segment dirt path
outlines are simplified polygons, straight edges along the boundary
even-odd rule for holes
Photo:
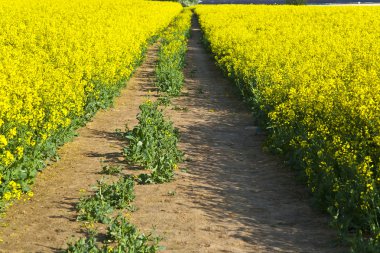
[[[140,209],[132,215],[134,223],[148,231],[152,227],[156,227],[158,234],[164,235],[165,239],[162,244],[167,247],[167,252],[302,252],[306,253],[319,252],[340,252],[345,250],[334,247],[334,233],[326,226],[328,218],[311,210],[305,188],[296,184],[293,172],[283,166],[283,162],[262,151],[263,136],[255,134],[255,128],[251,114],[236,93],[236,89],[224,78],[200,43],[201,33],[198,24],[194,23],[189,44],[186,73],[186,95],[173,102],[179,110],[171,110],[167,112],[181,132],[181,147],[189,159],[183,166],[188,168],[188,173],[180,172],[176,181],[169,184],[137,187],[136,205]]]
[[[125,124],[132,125],[137,123],[135,117],[138,112],[138,107],[146,98],[154,77],[154,68],[157,55],[157,46],[148,49],[146,61],[136,72],[133,78],[129,81],[127,86],[116,100],[114,108],[98,112],[92,121],[78,131],[79,136],[71,142],[64,145],[59,151],[60,161],[48,167],[39,175],[33,188],[35,195],[31,201],[16,203],[8,212],[6,218],[3,222],[7,227],[0,227],[0,237],[4,242],[0,244],[0,252],[8,253],[25,252],[60,252],[61,248],[66,248],[67,239],[74,235],[80,237],[80,223],[75,221],[76,215],[75,205],[78,201],[81,189],[89,190],[103,175],[99,174],[102,166],[101,159],[106,163],[123,163],[122,152],[123,143],[115,134],[115,129],[125,129]]]
[[[224,79],[200,43],[200,31],[198,25],[194,23],[189,44],[186,73],[186,88],[183,96],[175,100],[173,110],[168,109],[166,113],[179,128],[182,136],[180,146],[188,158],[182,167],[187,167],[188,171],[179,171],[175,181],[169,184],[136,186],[136,199],[134,203],[138,210],[132,214],[132,222],[144,231],[148,232],[155,228],[157,234],[163,236],[162,245],[166,246],[166,252],[308,252],[340,252],[333,244],[334,233],[327,227],[327,218],[311,210],[304,188],[295,183],[294,174],[278,159],[262,151],[263,136],[256,134],[252,116],[237,94],[233,85]],[[80,223],[75,222],[76,215],[75,208],[81,189],[89,189],[102,175],[97,174],[101,168],[100,160],[124,165],[121,153],[122,142],[115,136],[114,129],[123,128],[127,121],[131,127],[136,123],[135,116],[138,111],[138,105],[145,99],[151,82],[156,52],[155,48],[148,51],[147,61],[139,69],[111,110],[99,112],[94,119],[79,131],[79,137],[67,144],[59,152],[62,159],[40,174],[34,187],[35,196],[32,201],[18,203],[10,209],[5,222],[7,226],[0,229],[0,237],[5,241],[0,246],[0,252],[58,252],[72,235],[80,236]]]

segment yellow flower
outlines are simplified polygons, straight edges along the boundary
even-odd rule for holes
[[[16,153],[19,159],[20,158],[23,156],[24,148],[22,146],[18,146],[16,149]]]
[[[37,140],[51,140],[53,144],[72,124],[87,114],[86,109],[94,105],[101,107],[108,102],[103,94],[113,94],[119,86],[120,81],[128,79],[132,74],[137,64],[142,58],[148,41],[154,36],[159,34],[183,9],[179,3],[132,0],[43,0],[16,0],[0,2],[1,16],[0,22],[1,28],[0,41],[12,41],[12,45],[0,44],[0,168],[7,167],[10,171],[16,159],[20,159],[26,154],[26,150],[41,151],[36,148]],[[18,199],[18,192],[12,196]],[[44,158],[44,154],[38,156]]]
[[[9,152],[8,150],[4,152],[4,156],[2,158],[2,162],[7,166],[14,162],[15,160],[14,156],[13,155],[10,151]]]
[[[17,132],[16,127],[13,127],[8,133],[8,138],[10,139],[14,138],[17,134]]]
[[[0,148],[3,147],[7,146],[8,143],[6,137],[4,135],[0,135]]]
[[[5,201],[9,201],[12,197],[12,193],[10,192],[6,192],[3,194],[3,198]]]
[[[12,188],[15,189],[17,188],[17,183],[16,182],[12,180],[13,181],[10,181],[8,185]]]
[[[259,120],[268,126],[269,145],[278,150],[283,151],[296,163],[296,167],[304,170],[308,187],[328,205],[345,212],[339,213],[339,220],[354,216],[361,220],[366,220],[368,224],[375,224],[370,228],[365,225],[357,229],[370,232],[379,231],[377,210],[372,209],[379,207],[378,193],[380,166],[379,154],[380,136],[380,44],[377,36],[380,32],[380,7],[340,7],[324,8],[309,6],[258,6],[226,5],[216,6],[198,5],[195,9],[202,29],[218,64],[228,76],[237,83],[247,101],[252,101]],[[360,194],[360,202],[356,204],[361,210],[347,211],[353,210],[350,202],[345,198],[350,195],[354,201]],[[349,224],[350,220],[345,220],[346,225],[357,227],[360,224]],[[356,21],[359,16],[361,22]]]
[[[373,191],[373,189],[374,189],[372,184],[367,184],[366,186],[368,191]]]

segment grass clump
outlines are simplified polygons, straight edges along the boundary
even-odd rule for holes
[[[130,176],[121,177],[117,182],[111,184],[107,184],[101,180],[97,182],[96,191],[95,195],[83,197],[77,205],[77,209],[79,213],[77,220],[84,221],[91,221],[105,223],[109,222],[110,219],[108,215],[112,213],[114,209],[131,208],[131,202],[135,199],[134,188],[134,179]]]
[[[120,214],[110,221],[108,226],[106,235],[102,236],[93,231],[87,238],[81,238],[75,242],[69,243],[68,248],[64,251],[67,253],[154,253],[161,249],[159,245],[160,238],[152,236],[151,234],[147,235],[139,232],[137,228],[126,219],[123,215]],[[98,237],[104,238],[100,241],[96,241]]]
[[[104,165],[102,168],[101,174],[112,175],[116,175],[120,173],[121,173],[122,169],[122,167],[120,166],[110,165],[106,164],[108,165]]]
[[[182,160],[183,154],[177,147],[178,139],[179,137],[178,130],[174,128],[172,122],[165,119],[162,110],[158,109],[158,104],[149,100],[141,105],[140,106],[140,112],[137,117],[139,124],[131,130],[127,130],[125,135],[129,142],[128,146],[124,148],[124,153],[127,160],[131,163],[142,166],[152,171],[150,175],[144,174],[139,176],[140,183],[161,183],[171,181],[174,176],[174,170],[178,167],[177,164]]]
[[[185,9],[174,21],[164,33],[161,38],[161,44],[159,50],[159,57],[158,64],[156,68],[156,77],[157,79],[156,84],[160,91],[166,93],[171,96],[177,96],[179,95],[184,82],[183,68],[185,65],[185,57],[187,50],[187,40],[189,36],[189,29],[190,31],[192,13],[190,9]]]

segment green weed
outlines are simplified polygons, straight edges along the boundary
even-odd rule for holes
[[[102,241],[97,242],[97,237],[101,237],[96,233],[90,233],[87,238],[81,238],[73,243],[69,243],[68,248],[64,251],[67,253],[154,253],[161,249],[161,248],[158,244],[161,239],[153,236],[140,233],[134,225],[128,222],[126,218],[119,214],[116,218],[112,219],[109,224],[107,229],[107,233]]]
[[[121,166],[109,165],[108,164],[103,166],[102,165],[102,169],[101,173],[103,174],[110,175],[114,175],[118,174],[122,171],[122,167]]]
[[[158,245],[160,238],[147,235],[140,233],[134,225],[128,222],[126,218],[119,214],[110,224],[107,231],[107,235],[111,241],[118,245],[110,252],[133,252],[150,253],[157,252],[160,248]]]
[[[77,209],[79,213],[77,220],[86,221],[96,221],[104,223],[108,223],[109,219],[108,215],[115,209],[129,208],[131,207],[130,203],[132,202],[135,197],[134,192],[134,179],[130,176],[124,176],[114,183],[109,185],[101,180],[97,182],[96,191],[95,195],[81,198],[77,206]]]
[[[137,117],[139,124],[130,131],[126,133],[126,137],[129,141],[129,145],[123,149],[126,159],[130,162],[144,167],[152,171],[151,175],[141,176],[141,181],[145,183],[151,181],[155,183],[161,183],[171,181],[174,175],[174,170],[177,166],[178,162],[182,161],[183,153],[177,148],[178,136],[178,130],[174,128],[172,122],[165,120],[162,110],[158,109],[158,104],[148,101],[140,105],[140,112]]]
[[[170,96],[177,96],[180,94],[184,81],[183,68],[185,64],[185,57],[187,49],[187,39],[189,35],[190,23],[192,13],[190,9],[185,9],[185,11],[180,14],[166,31],[162,35],[161,43],[158,56],[159,60],[156,69],[156,85],[161,92],[165,92]]]
[[[95,253],[102,252],[97,245],[97,243],[96,238],[92,235],[91,235],[87,238],[82,238],[77,241],[74,243],[70,243],[69,242],[68,247],[65,251],[67,253]]]

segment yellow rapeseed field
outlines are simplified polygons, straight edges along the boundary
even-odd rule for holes
[[[224,6],[198,6],[196,10],[204,33],[218,64],[235,81],[247,100],[251,102],[258,117],[268,130],[270,142],[273,149],[287,156],[296,168],[302,170],[309,187],[320,204],[332,214],[335,223],[343,233],[356,230],[359,238],[355,247],[360,252],[379,252],[380,230],[379,222],[380,214],[380,34],[380,7],[348,6],[343,7],[303,6],[248,6],[226,5]]]
[[[37,172],[43,165],[44,159],[53,154],[55,148],[72,134],[72,129],[90,117],[97,109],[107,106],[119,89],[131,75],[136,65],[142,60],[142,56],[149,40],[163,30],[183,8],[177,3],[130,0],[12,0],[0,2],[0,184],[0,203],[0,210],[4,206],[4,202],[20,197],[21,190],[27,191],[29,185]]]

